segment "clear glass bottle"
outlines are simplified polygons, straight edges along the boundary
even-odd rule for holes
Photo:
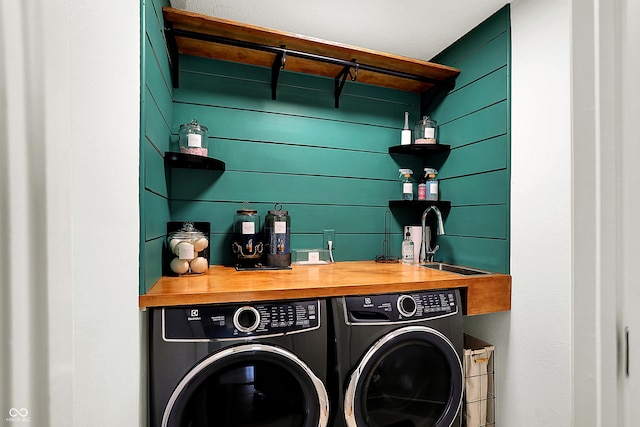
[[[414,172],[410,169],[399,169],[400,173],[403,178],[402,187],[402,200],[406,200],[410,201],[413,200],[414,192],[414,184],[412,180],[411,181],[411,176]]]
[[[439,184],[436,178],[437,172],[434,168],[428,171],[426,183],[426,201],[439,201]]]
[[[414,243],[411,239],[410,231],[407,231],[404,239],[402,243],[402,264],[414,264]]]

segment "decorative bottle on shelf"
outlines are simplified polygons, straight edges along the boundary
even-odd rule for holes
[[[409,201],[413,200],[414,190],[413,191],[414,184],[411,179],[413,172],[411,169],[399,169],[400,176],[405,178],[402,183],[402,199],[400,200],[405,200]]]
[[[411,131],[409,128],[408,119],[409,121],[409,113],[405,111],[405,118],[404,127],[402,131],[401,132],[401,145],[410,145],[411,143]]]
[[[414,243],[411,238],[410,232],[408,230],[402,243],[402,264],[414,264]]]
[[[426,199],[424,200],[431,201],[439,201],[439,185],[437,179],[436,181],[436,176],[438,172],[436,169],[425,169],[425,173],[427,177],[426,180]]]
[[[426,197],[426,184],[428,176],[427,172],[429,168],[424,168],[424,172],[420,177],[418,181],[418,184],[417,189],[418,187],[417,194],[418,200],[423,201],[427,200]]]

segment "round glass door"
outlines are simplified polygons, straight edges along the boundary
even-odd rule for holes
[[[349,426],[368,427],[406,426],[418,427],[450,426],[456,417],[462,401],[463,381],[462,365],[456,351],[449,340],[439,332],[430,328],[419,326],[409,326],[389,333],[372,346],[362,359],[351,377],[345,398],[345,417]]]
[[[173,393],[165,410],[162,426],[176,426],[203,427],[207,426],[238,427],[248,426],[273,427],[326,427],[328,414],[328,398],[323,384],[303,362],[290,352],[276,347],[260,345],[242,345],[214,354],[201,362],[185,376]]]

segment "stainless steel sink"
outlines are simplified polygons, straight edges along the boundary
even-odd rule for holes
[[[421,264],[422,267],[430,268],[431,269],[449,272],[462,275],[478,275],[491,274],[491,272],[465,267],[443,263],[435,262],[431,263]]]

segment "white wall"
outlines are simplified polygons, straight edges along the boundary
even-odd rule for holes
[[[88,2],[75,0],[3,0],[0,4],[0,166],[2,178],[0,186],[0,226],[5,244],[0,249],[2,280],[0,304],[2,351],[0,355],[0,419],[10,418],[10,408],[24,409],[31,426],[136,426],[140,424],[140,344],[138,298],[139,211],[138,207],[139,145],[139,44],[140,34],[139,1]]]
[[[140,6],[138,1],[122,0],[99,2],[71,0],[69,4],[69,56],[71,86],[69,139],[71,158],[71,215],[72,219],[74,379],[73,426],[138,426],[139,408],[140,349],[138,297],[139,211],[138,191],[139,183],[139,111],[140,99],[139,74]]]
[[[571,426],[572,288],[572,226],[571,89],[570,2],[553,0],[515,0],[511,5],[512,43],[512,121],[511,244],[512,312],[469,318],[465,324],[468,332],[496,345],[497,415],[498,424],[504,426]]]

